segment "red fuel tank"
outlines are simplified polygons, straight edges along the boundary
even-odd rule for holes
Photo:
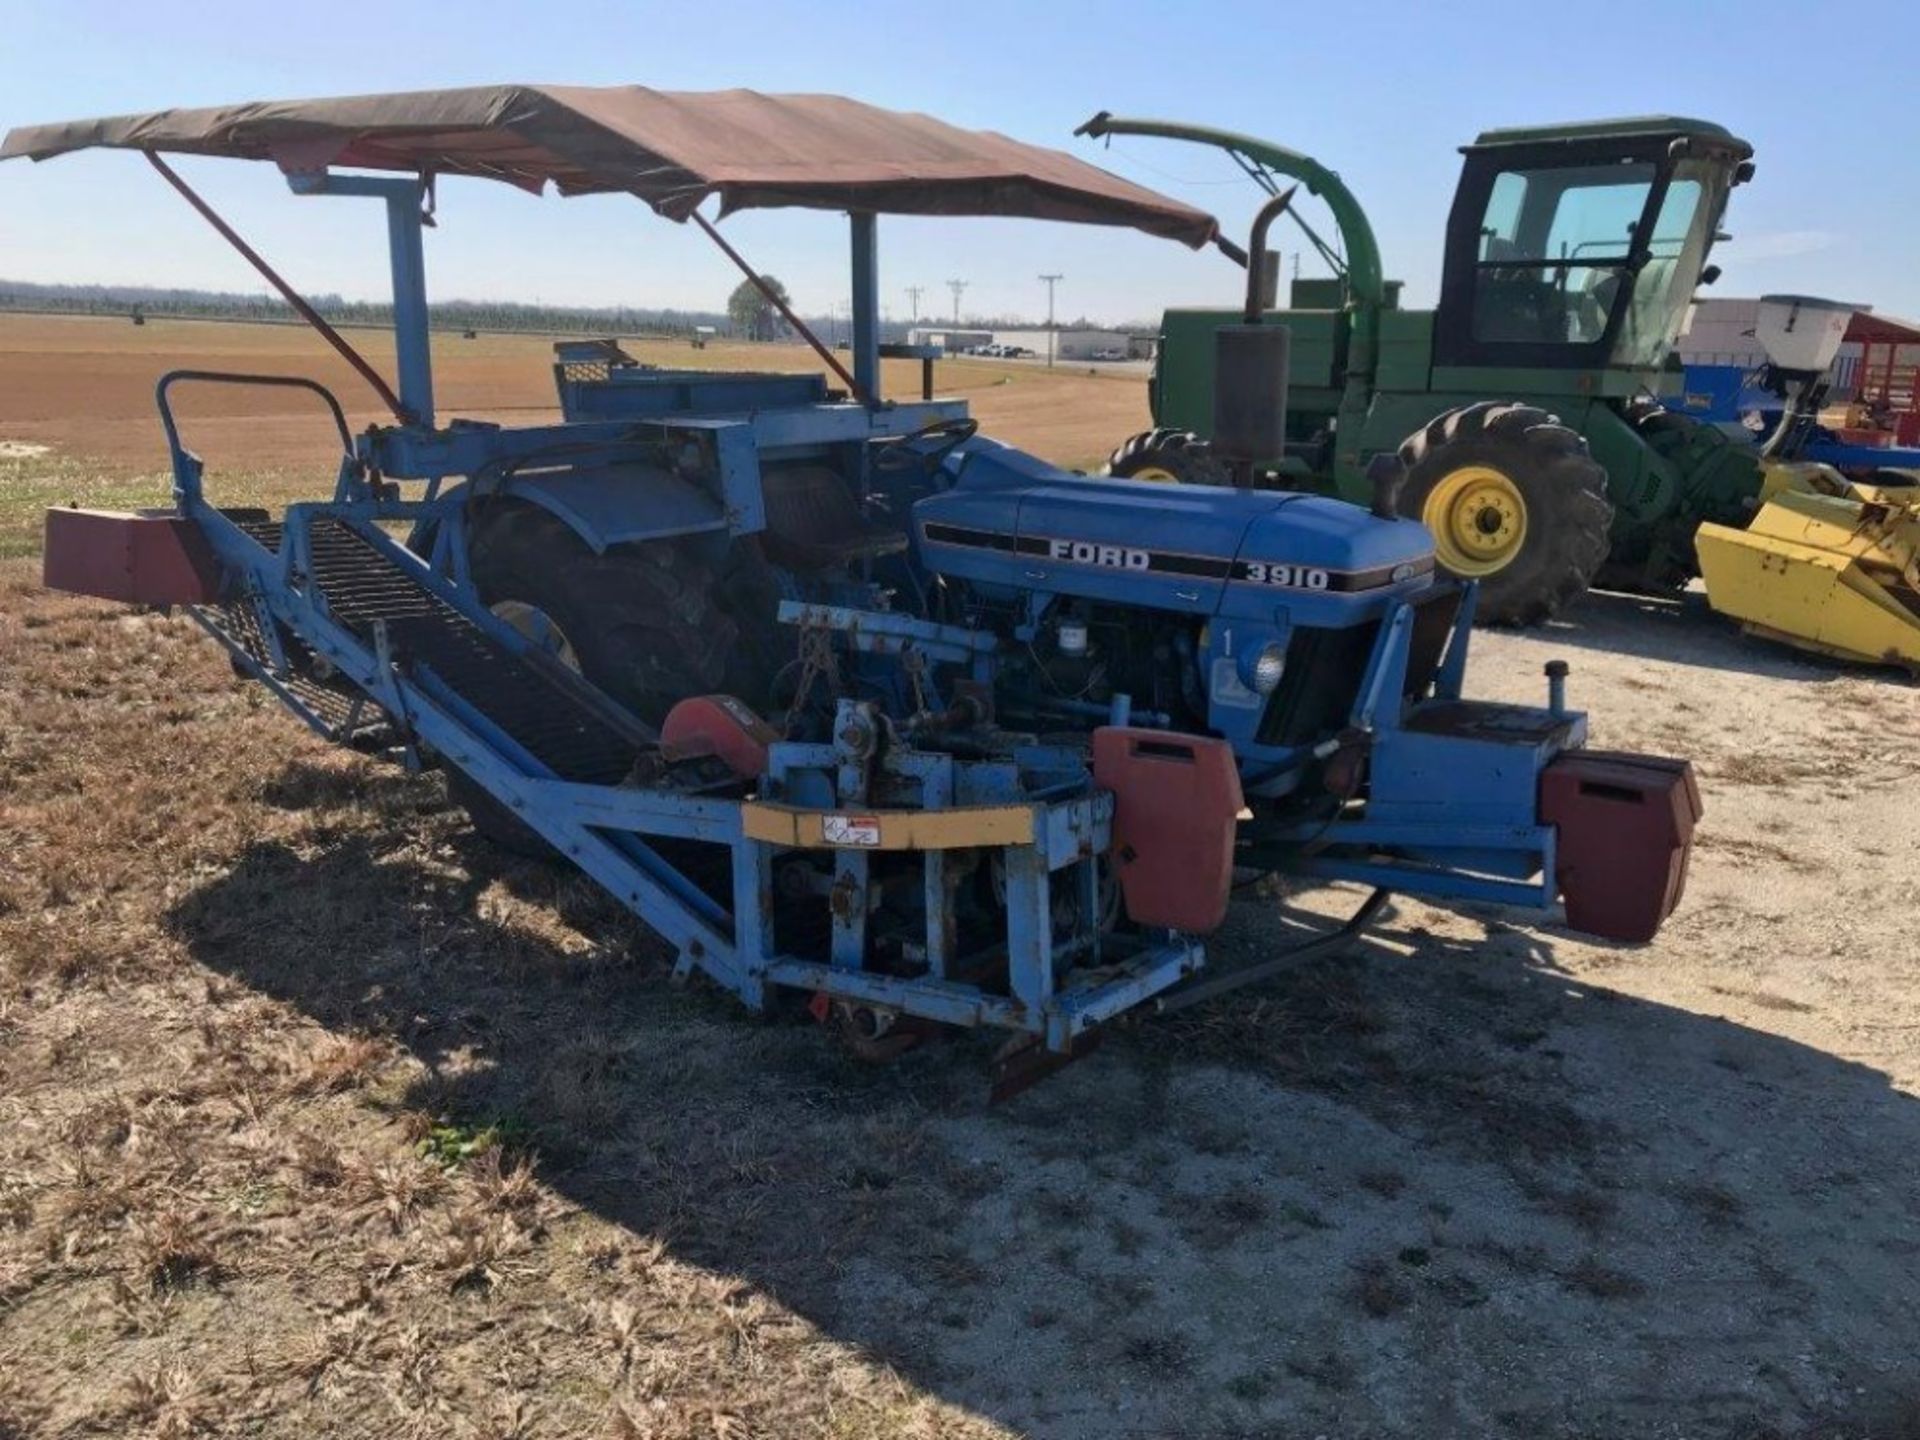
[[[1225,918],[1232,877],[1237,817],[1244,804],[1232,748],[1226,741],[1146,729],[1106,727],[1093,731],[1095,784],[1114,793],[1113,854],[1126,911],[1136,923],[1203,935],[1217,928]]]
[[[1558,829],[1556,878],[1571,928],[1604,938],[1629,942],[1650,941],[1682,898],[1693,832],[1704,810],[1689,761],[1645,755],[1581,750],[1565,753],[1543,770],[1540,787],[1540,821]]]

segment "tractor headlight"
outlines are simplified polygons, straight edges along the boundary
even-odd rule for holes
[[[1272,641],[1261,648],[1255,657],[1250,678],[1252,688],[1261,695],[1271,695],[1278,687],[1284,675],[1286,660],[1286,646],[1278,641]]]

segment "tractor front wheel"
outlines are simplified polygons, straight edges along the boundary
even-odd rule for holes
[[[1401,513],[1422,521],[1433,534],[1439,566],[1454,576],[1480,582],[1478,620],[1486,624],[1524,626],[1545,622],[1585,591],[1606,558],[1613,515],[1606,472],[1590,455],[1584,438],[1543,410],[1520,404],[1484,402],[1446,412],[1404,443],[1399,454],[1409,473],[1401,498]]]
[[[1222,485],[1229,483],[1227,471],[1218,458],[1212,455],[1206,442],[1191,431],[1157,428],[1131,437],[1112,452],[1107,465],[1107,474],[1114,477],[1168,483]]]

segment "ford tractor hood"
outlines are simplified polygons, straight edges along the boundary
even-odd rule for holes
[[[1412,521],[1383,520],[1345,502],[1298,494],[1070,476],[1006,446],[983,446],[966,455],[954,488],[915,505],[913,534],[924,564],[938,572],[997,589],[1040,590],[1114,603],[1197,614],[1272,615],[1276,603],[1329,610],[1317,623],[1340,623],[1331,607],[1374,610],[1352,602],[1363,596],[1412,593],[1432,583],[1434,556],[1428,532]]]

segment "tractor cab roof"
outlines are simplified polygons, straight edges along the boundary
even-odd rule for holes
[[[1630,142],[1654,138],[1699,140],[1715,148],[1730,151],[1735,159],[1750,158],[1753,147],[1722,126],[1702,120],[1668,115],[1652,115],[1533,126],[1500,128],[1482,132],[1471,145],[1460,147],[1467,154],[1513,146],[1534,146],[1615,141]]]
[[[718,196],[722,215],[749,207],[795,207],[878,213],[1011,216],[1134,228],[1199,248],[1218,233],[1214,217],[1056,150],[1026,144],[993,132],[965,130],[920,113],[890,111],[831,94],[770,95],[748,90],[669,92],[639,87],[505,85],[173,110],[17,128],[0,143],[0,160],[24,155],[39,160],[80,149],[106,147],[273,160],[290,173],[336,167],[492,178],[538,192],[551,182],[564,195],[630,192],[670,219],[685,221],[708,196]]]

